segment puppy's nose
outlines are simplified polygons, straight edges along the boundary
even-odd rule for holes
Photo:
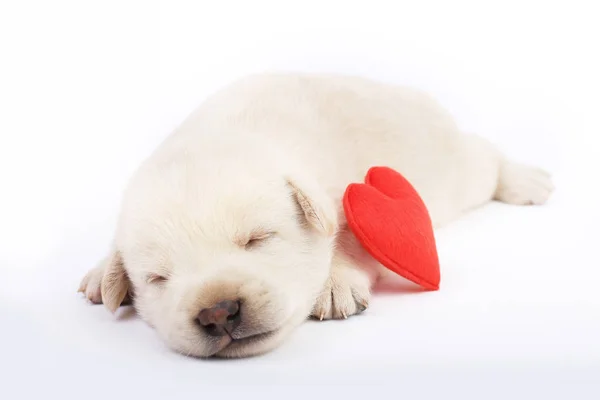
[[[231,333],[241,323],[240,308],[240,301],[226,300],[218,303],[214,306],[210,308],[202,309],[198,315],[197,319],[199,323],[210,336],[224,336]]]

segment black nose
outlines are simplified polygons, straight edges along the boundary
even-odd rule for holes
[[[198,314],[197,320],[207,333],[212,336],[224,336],[231,333],[241,323],[240,308],[240,301],[226,300],[218,303],[212,307],[203,309]]]

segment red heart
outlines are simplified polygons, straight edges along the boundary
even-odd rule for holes
[[[387,167],[373,167],[368,171],[364,184],[353,183],[347,187],[343,201],[344,210],[349,227],[368,253],[387,268],[429,290],[438,290],[440,279],[439,262],[432,224],[429,213],[422,199],[412,185],[399,173]]]

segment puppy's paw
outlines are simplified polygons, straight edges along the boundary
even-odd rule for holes
[[[78,292],[83,292],[87,299],[94,304],[102,304],[101,283],[104,272],[104,266],[102,265],[91,270],[85,275],[80,284]]]
[[[545,203],[553,192],[554,188],[550,174],[543,170],[538,168],[512,163],[507,163],[501,167],[498,187],[495,195],[495,199],[509,204],[522,205],[540,205]]]
[[[319,320],[330,319],[345,319],[352,315],[358,314],[365,310],[368,306],[371,295],[370,289],[371,285],[370,278],[368,274],[361,270],[346,266],[334,266],[322,292],[317,299],[312,311],[311,316]]]

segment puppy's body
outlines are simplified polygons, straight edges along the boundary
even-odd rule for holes
[[[141,316],[155,327],[170,346],[179,351],[200,356],[240,356],[261,353],[274,347],[310,314],[320,319],[345,318],[367,307],[372,285],[383,270],[360,247],[347,230],[341,200],[345,189],[350,182],[361,182],[370,166],[383,165],[397,169],[414,185],[426,203],[435,227],[443,226],[466,211],[494,199],[516,204],[542,204],[553,189],[546,172],[511,163],[484,139],[462,133],[447,112],[428,96],[413,90],[352,77],[283,74],[246,77],[211,97],[178,128],[141,166],[126,191],[112,252],[106,260],[83,279],[82,288],[94,302],[104,301],[113,311],[123,301],[128,289]],[[198,323],[198,313],[227,298],[241,302],[242,323],[222,336],[207,334],[206,327]]]

